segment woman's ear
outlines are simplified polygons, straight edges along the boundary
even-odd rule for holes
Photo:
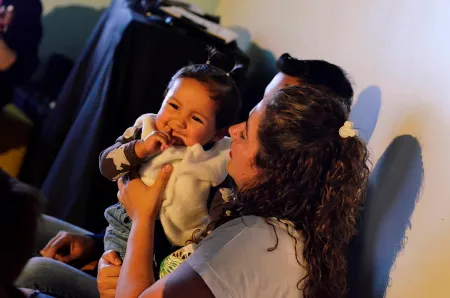
[[[228,136],[228,129],[225,128],[217,131],[215,136],[213,140],[213,142],[216,142],[222,139],[226,136]]]

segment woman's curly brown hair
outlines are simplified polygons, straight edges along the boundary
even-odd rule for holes
[[[271,217],[291,221],[302,235],[303,247],[303,256],[297,256],[298,263],[306,268],[306,277],[299,277],[299,286],[305,298],[346,297],[348,289],[347,278],[347,250],[351,237],[357,232],[356,221],[362,206],[369,173],[367,147],[358,137],[343,138],[339,136],[339,130],[348,118],[348,114],[340,102],[321,91],[310,87],[296,87],[283,88],[267,100],[266,111],[259,128],[259,150],[254,161],[260,173],[237,191],[233,204],[226,209],[232,212],[223,213],[218,220],[211,223],[207,232],[232,219],[248,215],[260,216],[267,219]]]

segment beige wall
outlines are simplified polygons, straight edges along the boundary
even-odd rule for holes
[[[91,7],[97,9],[103,8],[107,7],[110,3],[112,1],[108,0],[41,0],[43,4],[44,11],[44,15],[48,14],[50,12],[56,8],[58,7],[77,6]]]
[[[276,57],[286,51],[300,58],[316,58],[328,60],[342,66],[351,76],[355,83],[357,99],[362,90],[373,85],[381,91],[381,107],[376,128],[369,143],[375,165],[395,137],[406,134],[417,138],[421,145],[424,173],[423,188],[416,205],[406,234],[407,238],[404,250],[400,253],[390,274],[392,286],[388,289],[387,298],[397,298],[450,297],[450,159],[449,155],[450,139],[450,45],[450,2],[445,0],[404,0],[330,1],[282,0],[278,1],[264,0],[221,0],[217,10],[226,26],[246,27],[258,45],[273,52]],[[374,240],[378,248],[383,249],[383,239],[389,238],[388,228]],[[380,209],[380,227],[390,224],[390,220],[395,220],[395,214],[384,220]],[[409,175],[408,171],[398,172],[394,167],[389,173],[394,177]],[[414,193],[400,193],[414,201]],[[402,156],[395,156],[395,151],[391,158],[398,160]],[[395,207],[402,211],[402,204]]]
[[[41,0],[43,5],[43,17],[44,35],[40,49],[40,56],[44,61],[53,53],[63,54],[75,61],[83,48],[87,39],[90,35],[104,9],[109,5],[110,0]]]
[[[189,0],[185,1],[187,2],[198,5],[200,7],[206,12],[212,14],[214,14],[216,11],[219,1],[220,0]]]

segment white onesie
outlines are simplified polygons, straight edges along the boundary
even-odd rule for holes
[[[173,245],[184,246],[187,240],[191,239],[192,234],[196,229],[204,230],[209,222],[209,216],[207,208],[207,202],[211,187],[215,187],[224,181],[227,175],[227,166],[231,141],[226,137],[214,144],[212,148],[206,151],[198,144],[189,147],[173,146],[168,148],[156,156],[148,158],[140,167],[140,176],[145,185],[152,185],[164,165],[168,163],[173,164],[173,171],[165,189],[160,210],[160,219],[166,235],[168,239]],[[144,139],[155,130],[155,114],[145,114],[138,118],[134,126],[142,126],[141,138]]]

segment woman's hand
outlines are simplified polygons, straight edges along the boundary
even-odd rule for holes
[[[109,250],[104,253],[99,261],[97,280],[98,290],[101,298],[114,298],[116,293],[116,289],[120,272],[122,261],[117,252],[112,250]]]
[[[147,186],[139,179],[134,179],[130,181],[124,181],[121,178],[118,182],[119,191],[120,193],[119,200],[125,208],[128,214],[133,221],[137,220],[139,218],[143,218],[144,220],[155,219],[159,211],[160,207],[162,194],[172,171],[172,165],[165,165],[160,172],[158,177],[152,186]]]
[[[0,35],[4,33],[8,30],[8,26],[11,24],[13,17],[14,10],[14,6],[10,5],[8,6],[4,6],[2,0],[0,0]]]
[[[12,21],[14,8],[12,5],[5,7],[2,0],[0,0],[0,71],[5,71],[9,69],[15,62],[17,58],[16,53],[10,49],[3,39],[2,36],[7,30]]]
[[[0,35],[0,72],[5,71],[12,67],[12,65],[16,62],[17,58],[17,54],[12,50],[11,50],[5,42]]]

